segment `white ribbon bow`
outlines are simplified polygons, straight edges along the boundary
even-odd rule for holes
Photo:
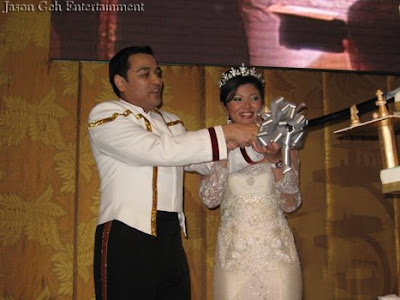
[[[261,145],[266,146],[272,142],[279,144],[281,148],[283,160],[283,174],[291,170],[290,149],[297,149],[301,147],[304,140],[304,128],[308,122],[302,113],[306,107],[304,103],[297,105],[287,101],[282,97],[281,97],[271,103],[271,110],[268,110],[264,105],[258,113],[258,119],[259,131],[257,138]]]

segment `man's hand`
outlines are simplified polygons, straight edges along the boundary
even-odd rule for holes
[[[239,145],[236,141],[232,140],[228,140],[230,141],[226,141],[227,148],[229,151],[234,149],[238,147],[239,147]]]
[[[236,124],[231,124],[222,126],[227,144],[229,150],[231,150],[238,146],[242,147],[251,145],[252,142],[255,141],[258,131],[257,125],[253,124],[240,124],[234,123]]]

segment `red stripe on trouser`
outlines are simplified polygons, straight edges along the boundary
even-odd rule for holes
[[[109,235],[111,228],[112,221],[111,221],[104,224],[103,232],[102,236],[101,257],[101,277],[102,299],[105,300],[107,299],[107,255],[108,245]]]

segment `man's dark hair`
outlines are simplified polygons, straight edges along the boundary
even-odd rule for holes
[[[134,54],[148,54],[154,56],[153,50],[148,46],[131,46],[133,47],[128,47],[121,50],[112,57],[109,63],[109,80],[116,95],[120,98],[120,92],[114,82],[114,76],[119,75],[126,79],[127,79],[127,72],[130,67],[129,62],[129,57]]]

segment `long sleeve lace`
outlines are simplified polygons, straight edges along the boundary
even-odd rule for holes
[[[275,183],[276,188],[280,194],[281,204],[282,209],[286,212],[289,213],[294,211],[301,205],[302,199],[299,187],[299,180],[298,171],[293,168],[284,175],[280,180]]]
[[[214,208],[220,205],[225,189],[227,181],[228,173],[228,168],[222,166],[218,163],[214,163],[211,168],[210,174],[206,176],[203,176],[200,186],[199,193],[203,203],[206,207],[210,208]]]

